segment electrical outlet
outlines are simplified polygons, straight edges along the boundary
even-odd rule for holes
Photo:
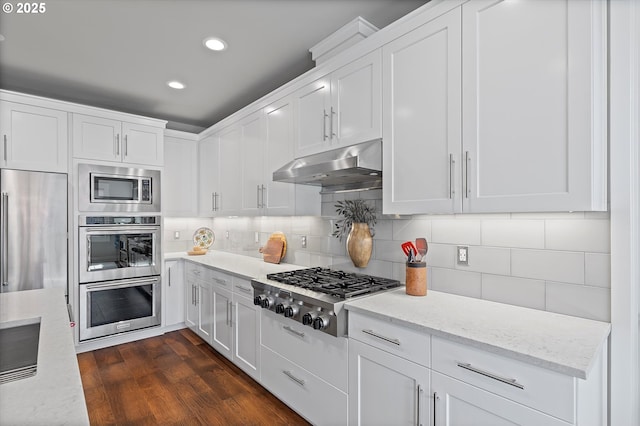
[[[301,239],[301,248],[307,248],[307,238],[306,236],[302,236]]]
[[[225,238],[228,239],[229,239],[229,231],[226,231],[225,234]]]
[[[466,246],[458,246],[457,249],[457,263],[461,265],[468,265],[468,247]]]
[[[257,231],[255,231],[254,236],[254,241],[255,243],[259,243],[259,232]]]
[[[174,239],[180,239],[180,233],[179,231],[175,231],[174,234]]]

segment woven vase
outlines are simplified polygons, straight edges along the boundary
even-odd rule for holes
[[[373,239],[369,227],[367,223],[353,223],[346,241],[347,251],[354,265],[355,266],[361,268],[366,267],[368,263],[372,253]]]

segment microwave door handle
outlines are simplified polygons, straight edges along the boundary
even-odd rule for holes
[[[126,226],[126,228],[115,226],[101,226],[97,227],[84,227],[87,233],[91,233],[93,234],[98,233],[102,234],[106,232],[116,232],[119,234],[142,233],[153,233],[158,232],[160,228],[156,226],[142,227],[132,227]]]
[[[8,282],[8,212],[9,194],[6,192],[2,192],[0,205],[1,213],[1,223],[0,225],[2,233],[2,238],[0,250],[1,250],[1,260],[2,274],[1,281],[2,287],[8,287],[9,283]]]
[[[91,261],[91,240],[90,236],[87,236],[86,239],[87,240],[86,247],[86,256],[87,262],[86,267],[86,271],[90,271]]]

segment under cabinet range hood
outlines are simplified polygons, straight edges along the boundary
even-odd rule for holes
[[[329,193],[380,189],[382,185],[382,140],[375,141],[344,147],[299,158],[288,163],[273,173],[273,181],[320,186],[322,187],[322,193]]]

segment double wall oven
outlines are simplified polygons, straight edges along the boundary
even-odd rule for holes
[[[161,269],[162,261],[160,204],[152,197],[159,192],[159,172],[100,166],[80,165],[83,170],[79,174],[79,178],[91,180],[79,185],[79,210],[84,213],[78,217],[79,329],[81,341],[157,326],[161,325]],[[130,170],[136,170],[137,178]],[[154,211],[158,215],[148,215]]]

